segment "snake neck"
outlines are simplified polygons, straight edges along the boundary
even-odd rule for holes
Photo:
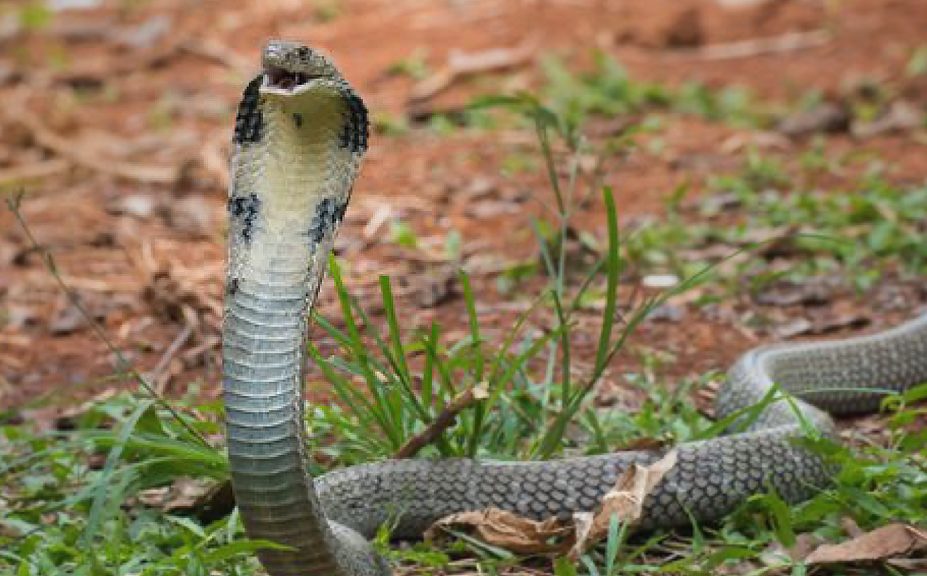
[[[229,260],[223,340],[223,384],[231,478],[245,528],[250,538],[269,540],[287,546],[289,550],[265,549],[258,554],[270,574],[350,574],[338,537],[323,515],[309,470],[308,438],[305,431],[303,394],[308,320],[366,143],[366,112],[361,101],[341,78],[316,83],[318,88],[291,96],[285,89],[266,89],[268,72],[248,84],[237,117],[229,203]]]

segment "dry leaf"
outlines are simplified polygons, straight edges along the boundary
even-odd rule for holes
[[[434,523],[424,534],[426,540],[434,539],[439,531],[454,528],[465,528],[486,543],[522,554],[559,553],[569,549],[569,556],[575,560],[586,550],[606,536],[611,516],[615,515],[622,522],[634,523],[641,517],[644,500],[661,480],[676,464],[677,452],[673,450],[649,466],[634,465],[618,478],[614,486],[602,499],[597,511],[574,513],[572,521],[562,521],[554,517],[540,521],[532,520],[504,510],[493,508],[480,511],[471,511],[450,515]]]
[[[806,557],[823,542],[822,538],[812,533],[803,533],[797,535],[794,545],[787,548],[777,541],[772,542],[760,555],[759,558],[763,564],[768,567],[774,567],[781,566],[785,563],[802,561]]]
[[[830,303],[839,289],[839,278],[818,277],[804,282],[781,281],[770,285],[756,295],[754,299],[757,304],[765,306],[771,306],[784,307],[800,305],[807,306],[821,306]]]
[[[820,546],[805,558],[807,565],[842,562],[852,562],[882,560],[893,557],[905,555],[913,551],[927,548],[927,534],[911,526],[899,523],[894,523],[876,529],[839,544],[825,544]]]
[[[440,530],[452,528],[463,528],[474,533],[485,543],[523,554],[533,554],[563,551],[569,544],[573,530],[568,522],[563,522],[554,517],[541,521],[535,521],[501,509],[491,508],[481,511],[471,511],[450,515],[436,522],[424,534],[426,540],[433,540]]]
[[[677,450],[671,450],[659,460],[648,466],[635,464],[621,475],[616,481],[615,485],[603,498],[597,511],[593,515],[587,512],[574,514],[574,521],[576,525],[576,541],[568,555],[575,560],[586,550],[607,536],[611,516],[615,515],[620,522],[633,524],[641,517],[644,501],[654,488],[675,465],[677,458]]]
[[[774,328],[774,332],[777,337],[784,339],[791,338],[795,336],[806,334],[813,330],[813,325],[811,321],[805,318],[796,318],[785,323],[778,325]]]
[[[927,558],[904,558],[902,559],[890,559],[885,562],[887,564],[905,571],[910,574],[927,572]]]
[[[852,538],[856,538],[865,534],[865,532],[856,522],[851,516],[845,516],[840,519],[840,524],[845,533]]]
[[[181,477],[176,479],[172,485],[148,489],[139,492],[138,497],[139,502],[149,507],[161,509],[166,512],[194,510],[208,492],[214,488],[210,481],[198,480],[185,477]]]
[[[823,102],[808,110],[800,111],[784,118],[777,128],[784,135],[797,138],[811,134],[824,132],[829,133],[844,132],[850,127],[851,115],[847,107],[842,103]]]

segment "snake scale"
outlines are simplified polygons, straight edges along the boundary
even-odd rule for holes
[[[381,523],[399,514],[395,537],[415,537],[434,521],[453,512],[497,507],[536,519],[592,510],[619,475],[633,463],[648,464],[661,457],[657,452],[630,452],[538,462],[483,461],[462,459],[386,461],[334,471],[314,479],[307,474],[310,450],[305,429],[303,392],[308,319],[367,144],[367,111],[363,101],[326,56],[295,42],[271,41],[263,51],[263,71],[245,88],[236,119],[229,200],[229,259],[223,339],[223,384],[231,478],[248,537],[280,542],[289,548],[261,550],[259,558],[272,576],[301,575],[382,576],[391,571],[367,542]],[[678,446],[677,463],[646,499],[642,528],[666,528],[721,518],[750,495],[773,488],[788,502],[803,500],[828,482],[834,472],[817,456],[794,443],[804,419],[826,434],[834,432],[828,413],[843,414],[876,409],[884,390],[898,391],[927,379],[927,315],[882,333],[844,340],[761,347],[748,352],[733,367],[716,403],[718,418],[762,400],[774,382],[794,395],[802,417],[783,400],[772,404],[743,432]]]

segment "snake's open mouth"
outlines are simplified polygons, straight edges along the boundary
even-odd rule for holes
[[[301,72],[294,72],[278,67],[271,66],[264,69],[265,79],[263,86],[280,90],[292,91],[306,84],[315,77]]]

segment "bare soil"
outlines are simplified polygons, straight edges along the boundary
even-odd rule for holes
[[[695,80],[713,87],[745,86],[760,100],[785,104],[813,91],[833,97],[871,85],[889,86],[893,93],[925,109],[927,82],[905,74],[914,49],[927,43],[927,5],[921,0],[774,0],[733,3],[688,0],[611,1],[605,0],[395,0],[188,2],[166,0],[147,3],[103,2],[94,8],[57,12],[45,26],[18,28],[13,6],[0,28],[0,187],[11,193],[24,188],[21,211],[41,245],[52,253],[62,276],[128,359],[171,396],[190,388],[208,397],[217,394],[224,255],[226,160],[235,107],[243,85],[256,68],[260,47],[269,36],[299,39],[331,53],[379,119],[405,118],[416,79],[389,73],[399,62],[422,57],[433,74],[455,54],[527,46],[532,57],[506,70],[459,79],[424,103],[426,111],[454,110],[476,95],[538,86],[542,77],[532,60],[546,53],[559,54],[578,71],[590,65],[595,49],[616,57],[638,79],[678,85]],[[447,232],[458,229],[464,241],[464,265],[472,274],[485,322],[499,332],[509,326],[543,279],[531,280],[514,294],[501,294],[495,280],[504,264],[538,257],[528,217],[542,213],[550,199],[542,170],[505,171],[506,157],[536,149],[530,134],[518,131],[456,131],[443,137],[416,126],[398,135],[375,133],[338,246],[349,286],[375,312],[377,274],[388,273],[399,283],[400,305],[411,328],[438,319],[450,336],[466,331],[465,311],[458,293],[451,289],[441,254]],[[0,407],[13,408],[23,416],[61,410],[100,391],[136,385],[120,375],[115,357],[74,310],[8,210],[0,210]],[[683,181],[698,191],[707,178],[739,167],[755,133],[687,116],[668,116],[660,156],[632,152],[607,159],[604,181],[614,188],[624,224],[663,212],[667,196]],[[691,311],[680,321],[647,321],[635,335],[629,352],[618,359],[602,391],[621,387],[620,376],[642,350],[663,350],[675,356],[668,373],[675,378],[723,368],[744,350],[773,337],[746,329],[737,316],[720,318]],[[924,133],[918,130],[893,132],[862,140],[843,132],[825,137],[827,151],[870,154],[888,165],[888,179],[903,185],[922,182],[927,172]],[[389,222],[399,217],[410,224],[423,248],[412,250],[388,241]],[[578,226],[603,239],[604,221],[594,200],[577,217]],[[791,167],[808,143],[798,139],[771,151]],[[330,317],[338,317],[333,291],[323,288],[319,308]],[[848,171],[821,185],[848,185],[858,174]],[[923,304],[915,299],[903,304],[896,317]],[[879,328],[896,318],[876,316],[872,324]],[[589,356],[593,337],[579,348]]]

